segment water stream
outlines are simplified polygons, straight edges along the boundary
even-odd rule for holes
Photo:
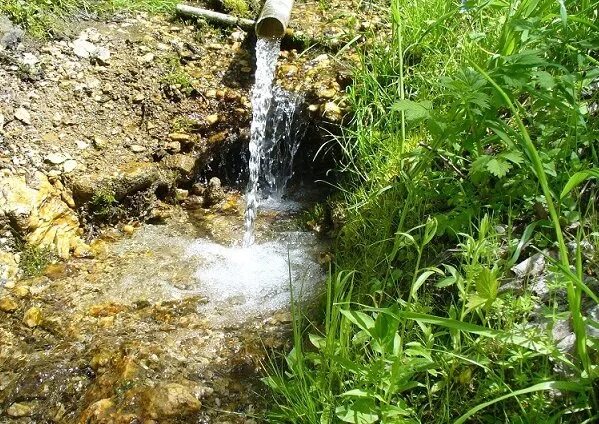
[[[256,46],[256,63],[255,84],[252,91],[252,105],[253,113],[252,117],[250,141],[249,180],[246,195],[245,230],[242,246],[246,247],[254,244],[254,225],[258,207],[258,190],[262,157],[264,153],[264,145],[266,137],[267,120],[272,98],[272,85],[278,57],[280,50],[280,39],[258,38]]]

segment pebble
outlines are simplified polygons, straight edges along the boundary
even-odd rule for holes
[[[122,229],[124,233],[128,235],[132,235],[134,233],[135,229],[132,225],[126,224],[128,225],[124,225]]]
[[[173,141],[182,142],[186,142],[190,140],[190,135],[182,133],[171,133],[170,135],[169,133],[169,138]]]
[[[65,161],[63,165],[63,170],[65,173],[69,173],[75,170],[77,166],[77,164],[76,160],[70,159],[69,159]]]
[[[153,61],[155,57],[153,53],[148,53],[146,54],[140,58],[140,61],[143,63],[149,63]]]
[[[17,310],[18,308],[18,304],[12,297],[8,296],[3,296],[5,297],[0,298],[0,311],[2,311],[7,313],[11,313]]]
[[[26,311],[23,318],[23,321],[28,327],[33,328],[39,326],[43,321],[41,309],[37,307],[32,307]]]
[[[15,111],[14,115],[15,119],[16,119],[23,123],[27,125],[31,125],[31,116],[29,112],[29,111],[22,107],[20,107]]]
[[[130,150],[135,153],[140,153],[145,151],[146,149],[145,147],[140,145],[135,144],[130,146]]]
[[[57,153],[52,153],[48,155],[47,155],[45,159],[47,163],[48,162],[54,165],[58,165],[61,164],[67,160],[67,159],[63,154]]]
[[[16,417],[24,417],[31,416],[33,412],[33,411],[32,407],[23,403],[14,402],[6,411],[7,416]]]
[[[206,121],[209,125],[213,125],[217,122],[219,121],[219,115],[217,114],[212,114],[205,117]]]

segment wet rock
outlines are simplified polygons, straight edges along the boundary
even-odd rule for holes
[[[89,310],[89,314],[94,317],[101,317],[112,316],[124,311],[128,309],[126,306],[110,302],[109,303],[103,304],[93,305]]]
[[[10,296],[5,296],[0,298],[0,311],[6,312],[7,313],[11,313],[17,310],[19,306],[17,302]]]
[[[15,110],[14,115],[15,119],[16,119],[23,123],[27,125],[31,125],[31,117],[30,112],[26,109],[22,107],[19,107],[19,108]]]
[[[176,416],[181,417],[188,416],[200,410],[201,406],[201,402],[197,399],[189,388],[180,384],[174,383],[162,384],[154,388],[150,396],[148,409],[153,419],[163,419]]]
[[[323,117],[333,122],[340,122],[342,118],[342,112],[340,107],[335,103],[330,101],[323,104],[322,111]]]
[[[112,174],[103,173],[77,175],[72,179],[71,186],[74,198],[79,204],[91,200],[94,194],[103,189],[109,188],[113,193],[116,199],[120,200],[127,196],[147,189],[157,182],[161,180],[161,174],[156,164],[145,162],[128,162],[118,167]]]
[[[33,415],[33,408],[29,405],[25,403],[20,403],[14,402],[6,411],[6,415],[17,418],[18,417],[27,417]]]
[[[94,423],[110,423],[114,422],[112,415],[116,412],[114,402],[109,398],[104,398],[90,405],[83,413],[80,418],[78,422],[81,423],[91,424]]]
[[[202,196],[204,195],[206,190],[206,186],[204,184],[200,183],[194,183],[191,189],[192,194],[200,196]]]
[[[191,156],[183,154],[175,154],[165,158],[161,163],[168,169],[178,172],[184,180],[190,179],[195,172],[196,166],[196,159]]]
[[[43,321],[42,312],[39,307],[30,307],[25,313],[23,317],[23,323],[29,327],[32,328],[39,326]]]
[[[217,204],[225,198],[225,194],[221,186],[221,182],[219,178],[214,177],[209,180],[208,186],[206,192],[206,202],[207,206],[212,206]]]

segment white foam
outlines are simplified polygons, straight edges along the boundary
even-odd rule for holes
[[[200,266],[194,276],[198,281],[198,290],[217,305],[234,308],[233,315],[244,316],[272,312],[290,305],[291,285],[296,299],[312,296],[324,277],[321,267],[312,257],[309,252],[316,242],[311,234],[295,232],[286,234],[278,240],[245,247],[236,246],[228,247],[206,240],[198,240],[188,247],[186,255],[199,257]]]

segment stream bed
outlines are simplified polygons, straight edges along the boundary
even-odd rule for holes
[[[94,259],[77,259],[50,265],[41,277],[18,281],[16,286],[5,290],[14,307],[0,323],[0,419],[1,423],[249,422],[263,402],[259,377],[269,352],[284,350],[289,340],[290,320],[289,310],[291,286],[297,299],[309,301],[318,295],[325,273],[317,258],[324,247],[315,235],[299,229],[296,209],[278,201],[262,208],[256,222],[256,244],[241,248],[244,220],[239,195],[229,195],[222,208],[186,211],[174,207],[172,217],[163,225],[141,225],[130,235],[108,229],[93,245]]]

